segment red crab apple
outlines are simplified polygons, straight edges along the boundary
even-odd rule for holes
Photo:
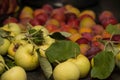
[[[85,38],[78,38],[80,39],[76,40],[76,43],[81,44],[88,44],[89,42],[90,41]]]
[[[18,23],[18,22],[17,18],[13,17],[9,17],[3,21],[3,23],[4,25],[10,23]]]
[[[51,11],[52,13],[53,8],[50,4],[46,4],[42,6],[42,9],[45,10],[48,15],[50,15]]]
[[[113,17],[114,15],[113,16],[112,12],[108,11],[103,11],[99,16],[99,21],[101,21],[106,18]]]
[[[51,24],[47,24],[49,25],[45,25],[46,29],[51,33],[52,32],[59,32],[60,30],[58,27],[58,26]]]
[[[65,19],[64,10],[61,8],[57,8],[59,9],[54,9],[51,14],[51,17],[59,21],[59,22],[63,22]]]
[[[34,18],[35,17],[39,14],[43,14],[46,13],[44,9],[38,8],[39,9],[35,9],[33,13]]]
[[[35,16],[37,17],[35,17],[38,21],[40,25],[44,25],[46,22],[48,18],[48,15],[45,13],[41,13],[37,15]]]
[[[94,35],[101,35],[103,33],[104,29],[102,25],[98,24],[97,24],[92,27],[92,31]]]
[[[35,18],[33,19],[32,19],[29,21],[32,26],[35,26],[40,24],[38,20]]]
[[[101,49],[99,47],[93,46],[91,47],[90,47],[86,53],[86,55],[89,59],[93,59],[91,58],[94,57],[97,53],[101,51]]]
[[[65,21],[68,22],[68,21],[74,19],[72,20],[77,19],[77,17],[75,13],[73,13],[67,12],[69,13],[65,13]]]
[[[79,23],[80,23],[78,19],[72,19],[68,20],[67,24],[71,26],[71,27],[75,29],[79,29]]]

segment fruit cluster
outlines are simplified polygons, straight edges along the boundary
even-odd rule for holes
[[[119,50],[114,54],[115,56],[116,63],[119,67],[120,61],[119,57],[120,53],[118,53],[120,49],[119,48],[120,34],[119,29],[120,31],[120,26],[117,20],[114,16],[110,11],[104,11],[98,16],[100,24],[99,25],[96,21],[96,15],[94,11],[92,10],[87,10],[81,11],[77,8],[71,5],[66,5],[62,7],[58,8],[53,8],[50,4],[46,4],[41,7],[42,8],[32,9],[31,7],[25,6],[22,10],[19,16],[19,19],[12,17],[10,17],[4,20],[3,24],[5,25],[0,28],[0,55],[5,56],[9,56],[15,63],[15,65],[22,67],[24,70],[29,71],[36,69],[39,65],[39,63],[44,65],[40,66],[43,67],[47,64],[47,65],[50,63],[48,59],[54,60],[51,58],[55,58],[52,55],[48,56],[48,52],[45,51],[58,51],[60,50],[49,50],[51,49],[51,45],[55,45],[54,47],[57,49],[60,44],[55,43],[60,40],[53,39],[50,35],[51,35],[58,32],[59,33],[63,33],[63,35],[67,41],[72,41],[68,44],[73,44],[76,50],[72,52],[77,52],[77,48],[73,43],[77,44],[79,47],[80,51],[79,55],[74,54],[74,58],[72,55],[72,57],[67,55],[68,59],[64,60],[63,55],[57,55],[58,53],[52,54],[56,57],[59,58],[62,56],[63,61],[52,68],[55,70],[51,70],[51,68],[49,65],[49,69],[43,69],[46,73],[48,79],[53,73],[53,78],[56,80],[77,80],[80,78],[86,78],[89,73],[91,69],[91,64],[90,62],[92,58],[92,65],[96,66],[96,60],[94,65],[94,57],[100,52],[105,50],[109,42],[109,47],[113,47],[109,49],[114,49],[113,45],[115,45],[115,49]],[[0,67],[2,67],[0,71],[1,75],[3,72],[3,76],[1,76],[1,80],[7,79],[7,75],[10,71],[9,72],[5,72],[5,63],[3,60],[1,64],[0,62]],[[21,80],[26,80],[26,76],[25,74],[23,70],[20,74],[24,74],[21,78],[24,78]],[[44,62],[41,63],[41,59],[46,60],[45,64],[44,63]],[[13,79],[13,78],[13,76],[9,75],[9,79]],[[65,43],[65,49],[68,49],[68,45],[67,47]],[[70,53],[66,50],[64,54]],[[107,39],[107,44],[105,44],[104,40],[106,41]],[[56,60],[54,61],[58,62],[60,61]],[[50,72],[45,70],[49,70],[52,72]],[[69,48],[73,48],[72,46]],[[16,78],[14,78],[14,80],[16,80]],[[66,57],[65,54],[64,57]],[[64,53],[64,48],[63,51]]]
[[[0,3],[0,16],[3,15],[7,14],[5,15],[9,14],[14,13],[18,6],[17,1],[18,0],[11,0],[13,1],[9,0],[1,0]]]

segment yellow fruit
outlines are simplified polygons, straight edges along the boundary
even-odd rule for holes
[[[80,17],[84,15],[88,15],[92,17],[94,20],[96,17],[95,12],[91,10],[85,10],[81,12],[79,16]]]
[[[79,17],[80,11],[78,8],[68,5],[65,6],[65,7],[67,10],[67,12],[73,13],[78,17]]]
[[[46,57],[45,53],[46,49],[51,45],[46,44],[44,45],[39,46],[40,55],[43,57]]]
[[[10,45],[10,41],[8,39],[4,39],[4,43],[1,45],[0,46],[0,55],[6,55],[7,53],[7,51]]]
[[[88,44],[81,44],[79,45],[81,53],[81,54],[85,55],[87,51],[90,47]]]
[[[81,35],[79,33],[76,33],[72,34],[69,38],[70,40],[74,42],[80,38],[81,38]]]
[[[94,20],[93,19],[89,17],[86,17],[82,19],[80,23],[80,27],[86,27],[90,28],[94,26],[96,24]]]
[[[90,70],[90,63],[87,57],[81,54],[79,55],[75,58],[71,58],[66,61],[68,61],[72,62],[78,66],[80,73],[80,78],[85,78],[88,74]]]
[[[94,58],[92,58],[91,61],[91,65],[93,68],[94,64]]]
[[[15,54],[18,48],[22,45],[28,44],[27,43],[27,42],[23,40],[19,40],[12,42],[9,47],[8,50],[8,54],[13,60],[15,55]]]
[[[87,27],[81,27],[79,30],[79,32],[80,34],[84,33],[88,32],[86,33],[91,33],[92,31],[92,29]]]
[[[53,76],[55,80],[79,80],[80,76],[80,72],[78,67],[73,63],[71,62],[65,61],[65,62],[58,64],[55,68],[53,72]]]
[[[22,11],[22,12],[26,12],[32,14],[33,14],[33,9],[31,7],[27,6],[25,6]]]
[[[21,29],[17,23],[9,23],[0,28],[6,31],[8,31],[12,34],[9,35],[14,36],[15,36],[21,33]]]

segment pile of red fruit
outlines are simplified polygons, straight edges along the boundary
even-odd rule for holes
[[[23,30],[27,29],[26,28],[27,23],[30,23],[33,27],[36,25],[41,25],[47,28],[50,33],[55,32],[65,31],[71,33],[71,36],[69,36],[69,40],[70,40],[79,44],[80,45],[81,53],[85,55],[89,58],[93,57],[96,54],[100,51],[104,49],[104,45],[97,40],[102,39],[109,39],[111,36],[112,35],[105,31],[105,27],[106,28],[108,24],[118,24],[118,22],[117,20],[112,13],[113,12],[107,11],[103,11],[99,16],[99,21],[101,24],[96,23],[96,15],[94,11],[92,10],[87,10],[81,11],[77,8],[71,5],[66,5],[62,7],[58,8],[54,8],[50,5],[49,4],[45,4],[40,8],[34,9],[34,10],[30,7],[27,6],[23,8],[21,12],[19,18],[19,22],[18,19],[12,17],[5,20],[4,23],[5,24],[9,22],[13,22],[18,23]],[[113,38],[113,40],[120,40],[120,39],[119,35],[115,35]]]

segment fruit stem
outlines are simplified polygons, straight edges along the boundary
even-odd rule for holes
[[[1,62],[5,67],[8,71],[9,69],[9,67],[3,62]]]
[[[54,61],[59,64],[61,63],[57,60]]]

